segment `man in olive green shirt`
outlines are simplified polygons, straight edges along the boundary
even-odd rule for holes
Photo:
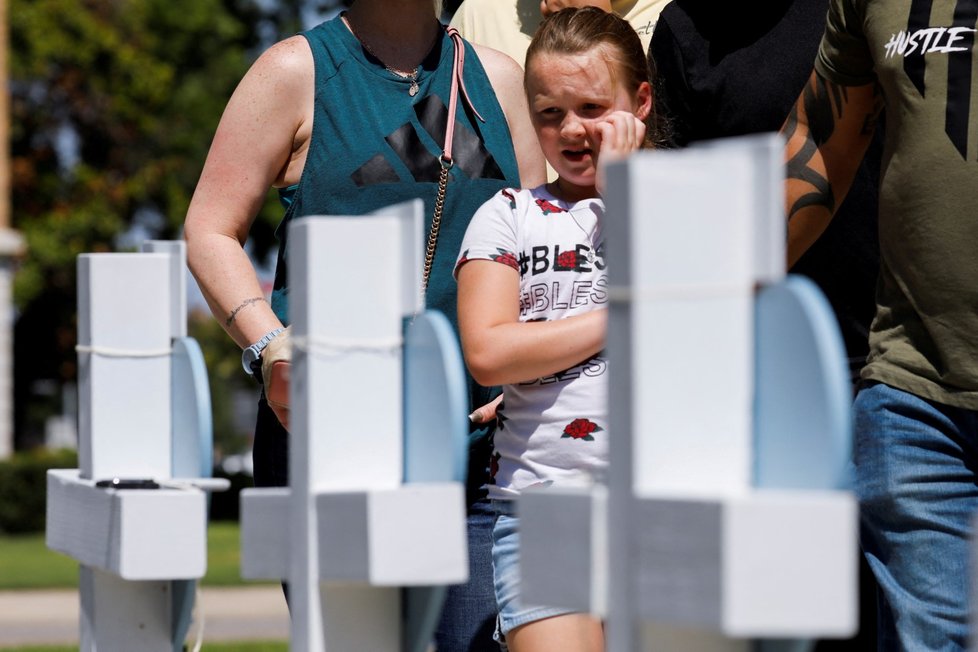
[[[972,518],[978,507],[978,128],[978,84],[972,84],[978,64],[975,45],[978,0],[832,0],[815,70],[783,130],[786,139],[789,264],[795,261],[823,230],[848,189],[878,117],[885,111],[885,142],[879,199],[880,266],[876,315],[870,331],[870,350],[855,405],[855,442],[856,488],[861,507],[863,548],[880,586],[880,650],[965,650],[967,645],[970,580],[968,561]]]

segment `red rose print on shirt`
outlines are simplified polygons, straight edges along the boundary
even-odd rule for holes
[[[575,269],[578,264],[578,255],[576,251],[572,250],[568,250],[560,253],[557,259],[556,267],[563,269]]]
[[[503,196],[509,200],[510,208],[515,210],[516,206],[515,194],[514,196],[512,189],[503,189],[501,192],[502,196]]]
[[[544,215],[554,214],[555,213],[566,212],[564,209],[551,203],[547,200],[543,199],[537,199],[535,203],[540,208]]]
[[[497,247],[498,254],[494,254],[490,255],[490,259],[494,261],[508,266],[514,269],[519,270],[519,265],[517,259],[514,253]]]
[[[577,418],[565,426],[563,433],[561,438],[569,438],[587,441],[594,441],[592,433],[604,431],[602,427],[586,418]]]

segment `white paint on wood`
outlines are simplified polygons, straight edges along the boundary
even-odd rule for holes
[[[51,470],[47,479],[47,545],[74,558],[82,564],[80,589],[81,605],[80,637],[82,650],[180,650],[192,600],[173,598],[177,583],[184,592],[206,571],[206,494],[189,483],[167,484],[174,474],[173,453],[181,459],[180,474],[185,480],[209,474],[210,418],[206,375],[196,343],[179,340],[196,351],[196,364],[176,390],[192,386],[195,400],[173,402],[172,348],[175,339],[186,336],[185,247],[182,242],[150,242],[137,254],[84,254],[78,260],[79,469]],[[112,478],[154,480],[163,485],[157,488],[119,489],[97,487],[96,480]],[[176,408],[193,428],[172,419]],[[175,424],[184,437],[177,442],[172,438]]]
[[[729,636],[777,638],[802,637],[850,637],[858,628],[856,541],[858,537],[858,517],[856,499],[848,492],[763,490],[732,498],[725,503],[723,530],[723,584],[724,630]]]
[[[95,487],[93,481],[81,478],[77,469],[60,469],[48,471],[46,543],[49,548],[67,554],[82,563],[117,575],[127,580],[186,579],[202,577],[206,570],[206,498],[202,491],[195,489],[114,490]]]
[[[290,553],[292,541],[289,519],[291,492],[290,488],[254,488],[242,490],[240,494],[240,521],[241,575],[247,579],[262,579],[283,580],[288,577]]]
[[[85,254],[78,257],[78,344],[82,349],[79,353],[79,461],[83,477],[97,479],[116,477],[167,477],[171,475],[170,419],[170,357],[165,351],[170,350],[170,256],[162,254]]]
[[[289,581],[293,603],[292,648],[299,651],[343,650],[327,641],[327,636],[343,636],[355,626],[338,617],[348,599],[346,591],[319,585],[319,553],[316,493],[392,489],[400,486],[403,474],[402,332],[405,309],[418,305],[408,298],[403,273],[417,268],[417,255],[402,242],[405,234],[419,235],[417,206],[403,203],[377,215],[354,217],[309,217],[298,220],[290,226],[291,321],[297,342],[293,355],[290,478],[293,494],[289,514],[294,541],[290,558]],[[369,603],[375,606],[362,617],[373,620],[374,632],[390,627],[395,647],[365,646],[378,652],[395,652],[399,643],[400,590],[371,588]]]
[[[753,486],[755,361],[754,285],[779,281],[784,277],[783,170],[780,141],[766,136],[715,143],[676,152],[641,152],[607,171],[608,242],[618,243],[609,272],[611,304],[608,340],[611,366],[610,429],[614,434],[609,475],[610,570],[608,640],[609,651],[704,649],[729,651],[748,649],[747,636],[845,635],[855,618],[855,522],[851,496],[813,491],[786,496],[757,492]],[[821,610],[813,601],[833,603]]]
[[[468,579],[468,562],[465,526],[465,489],[458,483],[406,484],[396,489],[361,492],[328,492],[317,495],[320,580],[325,582],[397,587],[404,586],[425,586],[462,583]]]
[[[603,485],[590,487],[556,487],[523,490],[516,507],[520,516],[520,561],[521,597],[525,604],[540,604],[573,609],[603,617],[607,614],[608,586],[608,551],[607,490]]]
[[[141,652],[173,652],[174,648],[170,629],[171,607],[170,583],[165,581],[133,582],[126,581],[113,574],[82,566],[80,578],[80,590],[82,606],[80,640],[80,649],[84,652],[105,652],[137,650]]]
[[[754,277],[758,283],[772,283],[781,280],[785,275],[786,247],[786,225],[784,213],[784,139],[779,133],[767,133],[697,142],[694,146],[700,148],[729,150],[750,160],[748,166],[754,170],[751,214],[753,219],[753,259]]]
[[[182,338],[187,336],[187,290],[185,280],[187,272],[186,251],[186,243],[181,240],[170,241],[153,240],[144,242],[141,248],[142,252],[166,254],[169,258],[170,317],[170,338]]]

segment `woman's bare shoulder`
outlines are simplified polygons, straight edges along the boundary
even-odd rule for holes
[[[523,76],[523,71],[520,65],[508,55],[499,50],[483,45],[471,43],[472,46],[490,77],[490,81],[493,81],[493,75],[497,76],[507,80],[516,79],[521,85]]]
[[[263,52],[253,65],[249,73],[270,74],[279,75],[285,78],[306,77],[314,75],[314,64],[311,50],[307,41],[302,35],[296,35],[276,43]]]

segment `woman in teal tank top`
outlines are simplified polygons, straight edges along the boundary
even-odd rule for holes
[[[429,224],[433,210],[451,92],[454,43],[437,20],[433,0],[357,0],[345,14],[273,46],[260,57],[239,84],[222,117],[185,222],[188,262],[214,315],[243,350],[250,371],[260,371],[262,347],[282,348],[279,330],[288,324],[288,271],[285,253],[290,221],[303,215],[357,215],[412,198],[424,199]],[[456,313],[452,267],[461,239],[475,209],[502,187],[543,183],[544,165],[526,110],[520,66],[502,54],[465,43],[464,85],[481,121],[460,97],[454,117],[453,159],[440,236],[427,294],[428,307],[442,311],[454,324]],[[490,558],[491,517],[481,491],[489,455],[483,447],[486,431],[473,427],[469,481],[470,583],[451,589],[437,637],[439,652],[499,649],[491,639],[495,613]],[[272,301],[266,301],[254,269],[243,248],[248,232],[269,187],[278,187],[287,211],[278,230],[280,249]],[[287,405],[274,414],[262,394],[255,437],[255,481],[258,486],[288,485],[287,458]],[[470,381],[471,408],[481,407],[489,398],[489,391]]]

